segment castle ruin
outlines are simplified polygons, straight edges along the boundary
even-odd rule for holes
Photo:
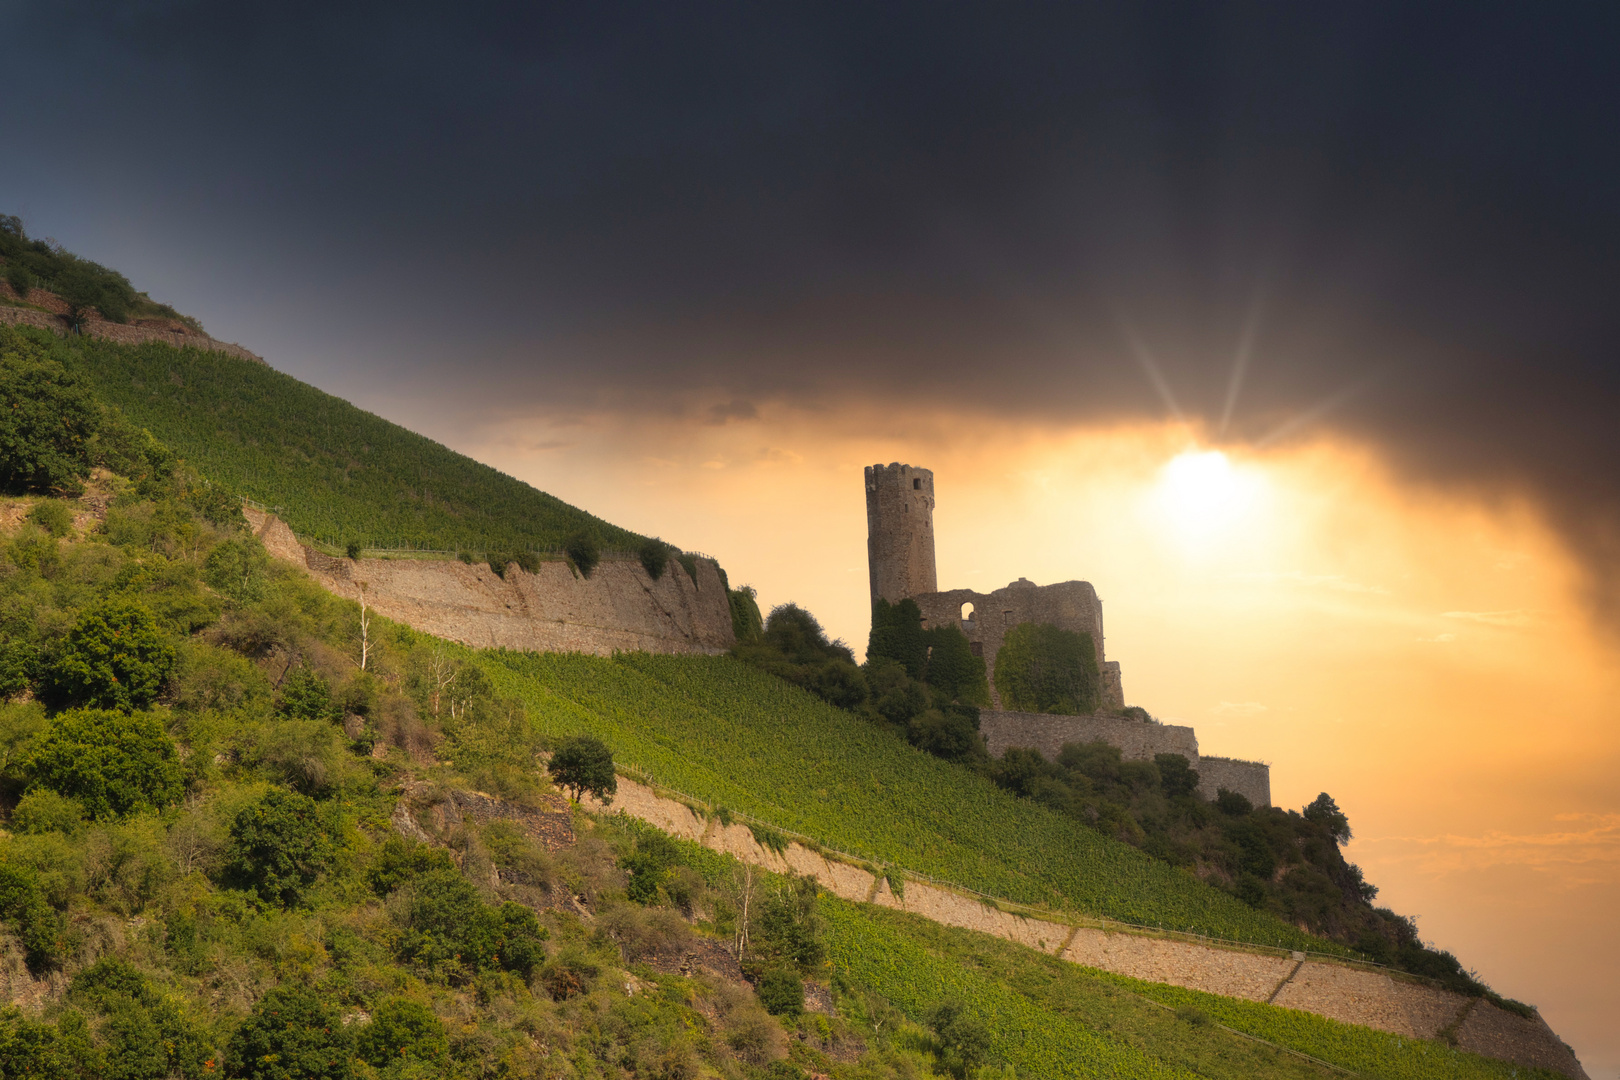
[[[871,602],[913,600],[921,611],[925,628],[956,626],[968,640],[973,654],[985,663],[993,708],[981,712],[981,729],[992,755],[998,756],[1010,747],[1033,747],[1054,760],[1064,743],[1101,740],[1119,748],[1126,759],[1152,759],[1156,753],[1181,753],[1200,774],[1200,794],[1212,799],[1220,788],[1237,791],[1257,806],[1270,806],[1269,766],[1259,763],[1200,756],[1193,728],[1125,718],[1120,664],[1105,659],[1102,605],[1091,583],[1075,580],[1042,586],[1023,578],[987,594],[968,589],[938,590],[932,515],[935,505],[933,471],[906,464],[868,465],[865,474]],[[1101,708],[1096,716],[1063,716],[1005,711],[994,680],[996,657],[1009,630],[1026,623],[1048,624],[1067,631],[1091,635],[1100,677]]]

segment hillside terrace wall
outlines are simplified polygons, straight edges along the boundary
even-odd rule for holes
[[[1180,725],[1158,724],[1110,716],[1066,716],[984,709],[980,715],[980,728],[992,757],[1001,757],[1009,747],[1036,748],[1048,761],[1056,760],[1064,744],[1100,741],[1119,748],[1125,760],[1151,760],[1159,753],[1181,754],[1198,771],[1200,780],[1198,793],[1213,801],[1221,787],[1242,794],[1258,807],[1271,806],[1268,765],[1221,757],[1201,757],[1194,728]]]
[[[906,911],[945,925],[980,931],[1089,967],[1140,979],[1285,1007],[1412,1038],[1435,1039],[1452,1027],[1459,1048],[1526,1066],[1547,1068],[1581,1080],[1587,1078],[1578,1061],[1539,1016],[1527,1020],[1481,1001],[1397,977],[1386,971],[1270,950],[1215,945],[1111,927],[1081,926],[1007,911],[982,898],[925,882],[907,880],[899,897],[871,870],[790,841],[780,853],[760,845],[744,823],[727,825],[641,783],[622,776],[611,806],[587,797],[583,805],[597,812],[623,811],[668,833],[778,873],[792,872],[816,878],[823,889],[843,899]]]
[[[424,632],[471,646],[610,655],[615,651],[720,654],[734,644],[729,601],[715,562],[698,558],[696,581],[675,561],[655,582],[637,560],[603,560],[586,579],[562,561],[544,561],[533,575],[512,564],[503,579],[484,564],[468,565],[455,560],[331,558],[300,543],[288,527],[273,515],[250,507],[243,512],[271,555],[299,566],[332,593],[357,600],[361,586],[372,611]]]
[[[196,348],[218,352],[262,364],[263,358],[236,344],[222,342],[203,334],[157,327],[114,323],[98,319],[87,319],[80,330],[86,335],[124,344],[160,343],[178,348]],[[0,323],[34,326],[51,330],[60,335],[67,335],[70,329],[65,319],[60,315],[46,311],[0,304]]]

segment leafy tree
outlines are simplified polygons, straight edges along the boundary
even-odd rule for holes
[[[337,1012],[310,989],[283,985],[268,991],[233,1035],[226,1056],[226,1076],[254,1080],[348,1080],[353,1076],[354,1045],[351,1030],[343,1025]]]
[[[753,953],[767,967],[788,967],[806,973],[814,971],[822,962],[826,953],[821,941],[822,921],[815,908],[819,889],[815,878],[792,876],[780,886],[767,894],[757,910],[757,923],[751,933]]]
[[[11,492],[75,492],[93,464],[89,442],[100,426],[101,413],[83,379],[48,357],[40,346],[13,327],[0,325],[0,490]]]
[[[759,977],[757,992],[760,1002],[771,1015],[796,1017],[804,1011],[804,985],[801,976],[793,968],[775,967],[767,970]]]
[[[203,576],[207,583],[239,607],[258,601],[262,596],[270,560],[261,542],[251,537],[234,537],[219,544],[209,555],[204,565]]]
[[[789,602],[774,608],[757,640],[739,642],[732,654],[746,662],[814,693],[835,706],[848,709],[856,708],[868,698],[868,690],[864,675],[854,663],[852,652],[843,642],[829,639],[813,614]]]
[[[965,1078],[983,1063],[990,1047],[990,1033],[983,1023],[969,1015],[962,1004],[953,1000],[947,1000],[935,1006],[924,1017],[925,1024],[934,1033],[937,1043],[936,1055],[940,1063],[953,1077]]]
[[[990,703],[988,679],[983,659],[973,654],[971,644],[960,630],[954,624],[925,631],[925,640],[929,648],[925,680],[947,700],[988,708]]]
[[[10,926],[23,944],[27,966],[37,974],[60,965],[68,954],[67,927],[64,918],[49,905],[34,871],[0,862],[0,919]]]
[[[1304,808],[1303,817],[1326,828],[1340,846],[1349,841],[1353,835],[1347,816],[1337,807],[1336,803],[1326,792],[1322,792],[1313,802]]]
[[[317,803],[306,795],[274,789],[257,802],[242,809],[232,821],[221,877],[228,884],[255,892],[266,902],[289,908],[298,904],[315,881],[329,868],[335,854],[335,842]]]
[[[342,718],[342,711],[333,698],[331,687],[326,679],[307,665],[299,664],[287,675],[278,694],[276,706],[278,714],[288,719],[329,721]]]
[[[665,834],[650,829],[638,833],[632,850],[618,860],[618,866],[628,872],[627,897],[632,901],[644,905],[656,902],[659,889],[666,879],[669,870],[682,862],[679,850]]]
[[[987,756],[978,728],[978,710],[972,706],[948,705],[942,709],[933,707],[913,717],[907,724],[907,737],[913,745],[937,757],[951,761],[977,761]]]
[[[133,600],[116,598],[81,613],[67,635],[61,651],[48,672],[49,692],[59,703],[130,712],[150,706],[175,670],[178,652],[159,627],[156,618],[146,606]]]
[[[11,698],[27,687],[34,677],[38,655],[38,650],[31,641],[0,633],[0,700]]]
[[[106,1063],[103,1055],[95,1045],[88,1025],[83,1015],[74,1009],[63,1013],[54,1025],[28,1019],[15,1007],[0,1008],[0,1077],[38,1077],[42,1080],[99,1080],[106,1074]]]
[[[70,305],[70,320],[76,325],[81,324],[93,308],[106,320],[119,323],[127,321],[130,309],[136,301],[136,293],[129,281],[121,274],[87,260],[71,258],[53,280],[53,290]]]
[[[105,820],[152,808],[161,808],[177,802],[183,793],[183,776],[175,746],[156,717],[149,713],[126,714],[111,710],[72,710],[53,717],[32,748],[28,767],[36,785],[76,799],[93,819]]]
[[[1241,817],[1247,815],[1253,811],[1253,804],[1246,796],[1222,787],[1217,791],[1216,806],[1223,814],[1235,817]]]
[[[418,875],[434,870],[455,870],[454,862],[445,850],[422,844],[394,835],[386,840],[369,872],[368,879],[375,892],[380,896],[385,896],[414,879]]]
[[[638,559],[645,570],[654,581],[660,580],[668,565],[672,550],[670,545],[658,538],[654,537],[644,540],[637,550]]]
[[[1050,624],[1024,623],[1006,633],[995,663],[995,683],[1003,701],[1009,708],[1023,711],[1069,715],[1083,715],[1093,713],[1100,704],[1100,676],[1093,639],[1089,633],[1066,631]]]
[[[449,1046],[445,1026],[427,1006],[407,998],[392,998],[384,1001],[373,1010],[370,1023],[361,1028],[356,1041],[358,1057],[374,1068],[380,1069],[397,1062],[428,1065],[443,1070],[449,1065]]]
[[[590,793],[605,803],[610,802],[617,789],[616,775],[611,751],[598,737],[587,735],[569,737],[556,749],[548,765],[548,771],[554,782],[572,793],[573,800],[578,801],[584,793]]]
[[[1161,784],[1166,794],[1171,797],[1195,795],[1200,780],[1199,774],[1193,769],[1185,756],[1178,754],[1157,754],[1154,759],[1161,779]]]
[[[483,902],[474,886],[454,868],[431,869],[412,878],[405,918],[407,928],[398,945],[401,957],[431,968],[461,968],[477,972],[499,968],[519,973],[526,977],[546,959],[543,943],[548,933],[540,927],[531,909],[509,901],[495,908]]]
[[[927,637],[922,627],[922,615],[916,602],[908,597],[893,605],[880,597],[873,603],[872,624],[867,652],[868,662],[880,658],[891,659],[901,664],[912,679],[922,680],[927,672],[929,658]]]
[[[74,976],[69,987],[69,997],[87,1004],[107,1017],[102,1033],[107,1042],[105,1076],[119,1080],[144,1080],[175,1076],[197,1080],[212,1073],[210,1046],[202,1032],[170,1001],[161,995],[138,969],[120,957],[106,956]]]

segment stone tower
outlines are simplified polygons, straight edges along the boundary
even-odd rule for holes
[[[872,601],[881,598],[893,604],[903,599],[937,591],[934,537],[932,527],[934,484],[932,471],[892,462],[889,466],[875,465],[865,469],[870,584]]]

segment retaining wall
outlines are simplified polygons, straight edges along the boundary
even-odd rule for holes
[[[1281,1006],[1408,1037],[1433,1039],[1450,1027],[1460,1048],[1522,1065],[1551,1069],[1578,1080],[1587,1080],[1579,1062],[1539,1016],[1526,1020],[1489,1004],[1373,969],[1269,950],[1222,946],[1109,927],[1080,926],[1008,912],[978,897],[928,883],[906,880],[902,896],[894,896],[886,880],[869,871],[791,841],[781,853],[762,846],[744,824],[724,825],[643,784],[621,777],[611,806],[586,798],[586,807],[598,811],[622,811],[672,834],[782,874],[791,871],[817,878],[822,888],[844,899],[907,911],[940,923],[980,931],[1088,966],[1141,979]]]
[[[603,560],[586,579],[562,561],[544,561],[533,575],[512,564],[503,579],[487,566],[446,559],[344,559],[329,557],[300,543],[290,529],[274,515],[248,507],[243,512],[271,555],[299,566],[332,593],[356,600],[363,585],[367,604],[379,614],[430,634],[472,646],[609,655],[616,651],[719,654],[734,644],[728,596],[714,561],[698,558],[696,581],[674,560],[655,582],[637,560]]]
[[[258,363],[264,363],[263,358],[236,344],[221,342],[204,334],[154,327],[113,323],[98,319],[89,319],[81,326],[81,332],[90,336],[125,344],[159,343],[181,348],[196,348],[223,353]],[[35,309],[0,305],[0,323],[37,326],[65,336],[70,327],[62,316]]]

